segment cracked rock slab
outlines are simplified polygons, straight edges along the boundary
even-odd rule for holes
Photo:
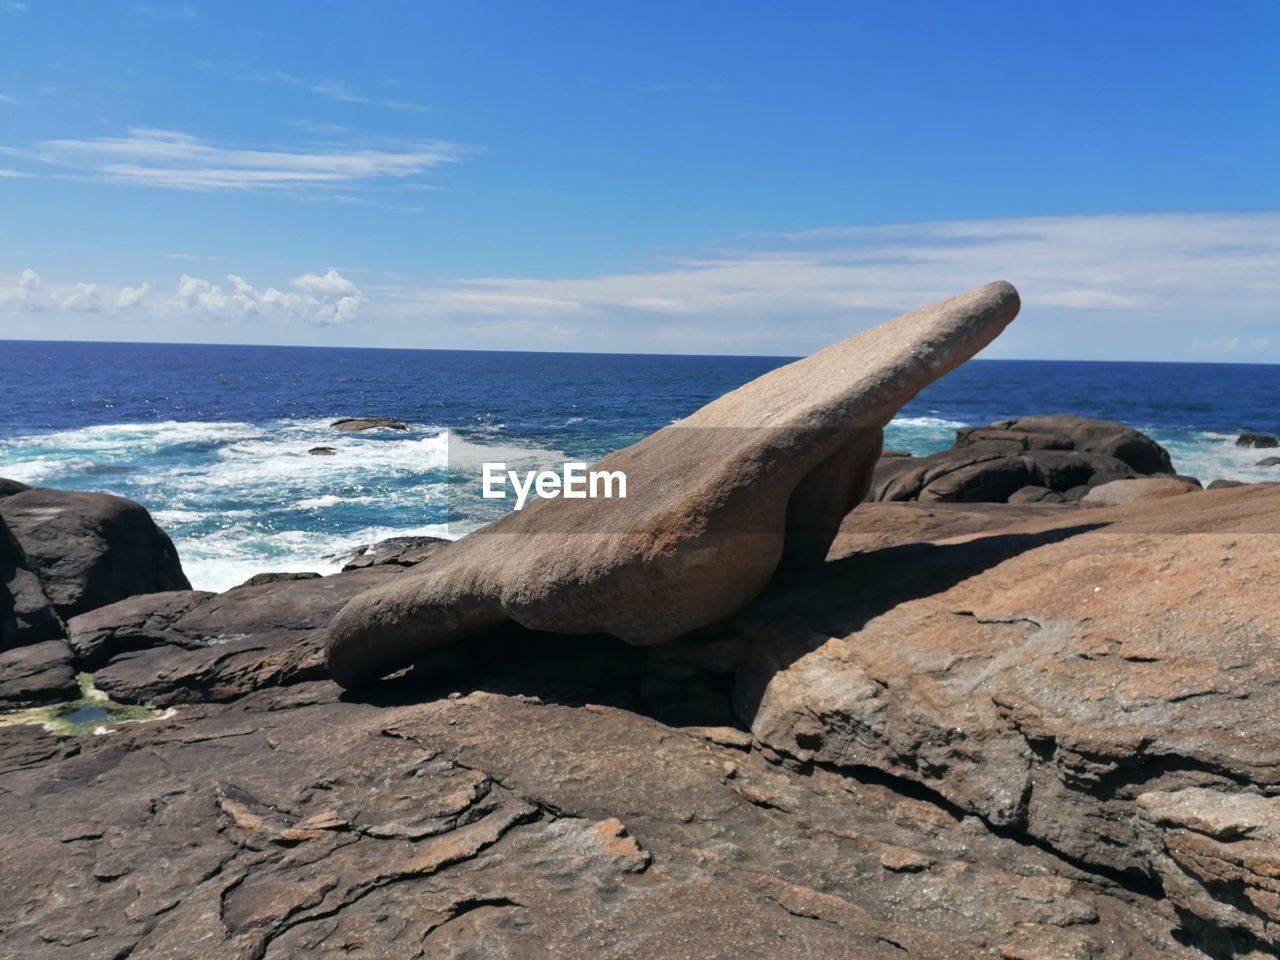
[[[1098,960],[1198,957],[1173,937],[1173,925],[1141,896],[1033,848],[994,835],[978,820],[880,786],[816,771],[802,774],[769,764],[762,756],[616,708],[572,706],[481,692],[430,702],[387,707],[337,700],[333,684],[312,682],[288,691],[260,691],[231,704],[195,704],[164,720],[80,742],[77,751],[0,748],[0,819],[9,838],[6,869],[0,876],[0,919],[5,951],[26,958],[259,958],[381,956],[655,960],[730,955],[750,960],[985,957],[1036,956]]]
[[[1280,709],[1280,492],[1266,486],[1179,495],[1175,500],[1082,511],[981,534],[854,555],[829,566],[825,578],[759,605],[743,617],[738,631],[755,646],[738,676],[738,713],[752,718],[755,741],[783,763],[875,772],[922,788],[1000,831],[1045,845],[1072,861],[1168,892],[1165,909],[1203,927],[1202,936],[1278,949],[1277,849],[1272,796],[1280,792],[1280,736],[1272,720]]]

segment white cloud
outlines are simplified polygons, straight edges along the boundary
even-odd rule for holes
[[[456,144],[432,141],[377,148],[346,145],[321,149],[250,149],[216,146],[181,132],[136,127],[125,137],[84,140],[68,139],[40,141],[29,151],[6,149],[6,153],[34,158],[45,163],[86,171],[96,179],[180,189],[258,189],[344,187],[387,179],[403,181],[460,158],[465,150]]]
[[[19,105],[23,102],[18,98],[11,95],[4,94],[0,94],[0,103],[4,103],[14,105]]]
[[[336,269],[298,275],[281,289],[256,287],[237,276],[217,283],[189,276],[171,295],[153,290],[138,297],[142,315],[239,320],[255,318],[323,325],[361,318],[360,334],[349,339],[364,345],[665,352],[802,354],[911,308],[999,278],[1014,281],[1023,296],[1023,312],[987,355],[1060,358],[1280,360],[1280,213],[1228,214],[1224,213],[1028,218],[831,229],[741,238],[733,246],[665,259],[646,269],[564,278],[475,277],[440,283],[368,282],[359,287]],[[20,277],[0,278],[0,308],[18,309]],[[33,273],[21,298],[47,306],[54,301]],[[243,325],[225,339],[258,336],[255,326]],[[79,292],[73,284],[56,292],[64,299]]]
[[[307,274],[289,281],[301,292],[283,292],[273,287],[257,288],[236,274],[227,275],[226,286],[183,274],[168,306],[217,320],[240,321],[255,319],[283,322],[301,321],[322,326],[346,323],[356,319],[365,297],[358,287],[344,278],[334,269],[323,275]]]
[[[431,288],[399,292],[421,312],[452,315],[619,315],[715,322],[791,325],[815,317],[855,317],[904,309],[1001,277],[1020,287],[1028,315],[1052,310],[1056,317],[1099,315],[1130,320],[1201,316],[1206,323],[1223,315],[1275,319],[1280,296],[1280,213],[1133,215],[1013,219],[831,229],[754,239],[733,249],[671,259],[657,269],[565,279],[479,278]]]
[[[342,102],[357,104],[370,104],[390,109],[422,113],[431,112],[431,107],[414,102],[365,96],[359,93],[346,81],[325,80],[314,84],[310,88],[311,92]]]
[[[233,273],[222,284],[183,274],[172,293],[156,292],[150,282],[132,286],[86,282],[50,283],[29,267],[19,275],[0,279],[0,318],[31,313],[118,313],[143,310],[146,319],[174,319],[238,321],[261,320],[280,323],[301,322],[321,326],[346,323],[356,319],[365,300],[362,290],[333,269],[323,274],[306,274],[289,282],[297,291],[282,291],[273,287],[257,287]]]
[[[24,12],[28,9],[27,4],[18,0],[10,0],[2,5],[5,13],[16,14]]]
[[[69,311],[74,312],[112,312],[131,309],[142,304],[150,290],[149,283],[138,286],[102,285],[94,283],[50,284],[34,270],[28,268],[6,282],[0,279],[0,311],[43,312]]]
[[[337,270],[331,269],[322,275],[312,273],[303,275],[290,281],[291,285],[306,292],[321,296],[346,296],[358,292],[355,284],[340,275]]]

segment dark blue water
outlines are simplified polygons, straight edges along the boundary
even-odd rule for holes
[[[0,475],[57,487],[110,490],[146,503],[175,538],[192,578],[199,586],[226,587],[264,569],[329,569],[336,550],[400,532],[456,533],[488,518],[492,502],[461,510],[449,491],[449,464],[470,447],[478,459],[549,460],[560,454],[592,460],[682,417],[723,393],[787,361],[783,358],[655,356],[179,345],[0,342]],[[1276,366],[977,360],[933,385],[907,406],[888,430],[887,445],[925,454],[950,445],[956,427],[1033,413],[1064,412],[1121,420],[1151,433],[1171,449],[1178,469],[1212,480],[1220,475],[1263,480],[1269,470],[1253,466],[1257,455],[1230,442],[1242,430],[1280,432]],[[387,416],[413,424],[411,431],[338,435],[327,424],[338,416]],[[339,449],[334,457],[311,457],[306,451],[321,444]]]

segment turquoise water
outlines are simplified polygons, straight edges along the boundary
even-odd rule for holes
[[[59,488],[108,490],[143,502],[173,538],[195,586],[221,590],[265,570],[335,570],[339,552],[389,536],[409,533],[457,536],[494,517],[508,503],[459,494],[461,477],[487,459],[528,467],[574,458],[594,460],[671,422],[786,360],[782,358],[671,357],[158,345],[0,342],[0,387],[8,400],[0,418],[0,476]],[[1252,465],[1266,453],[1233,446],[1240,431],[1280,432],[1275,366],[978,361],[945,377],[910,404],[887,430],[886,445],[922,454],[949,447],[956,428],[1029,413],[1070,412],[1121,420],[1145,430],[1170,449],[1178,470],[1203,478],[1280,479],[1280,470]],[[383,415],[407,421],[412,429],[343,435],[328,426],[338,416]],[[334,446],[337,456],[311,456],[313,446]]]

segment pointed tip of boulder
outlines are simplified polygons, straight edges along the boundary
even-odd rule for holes
[[[1021,302],[1019,292],[1011,282],[1004,280],[996,280],[985,285],[982,289],[989,292],[992,296],[1007,301],[1009,305],[1015,308],[1020,308]]]

